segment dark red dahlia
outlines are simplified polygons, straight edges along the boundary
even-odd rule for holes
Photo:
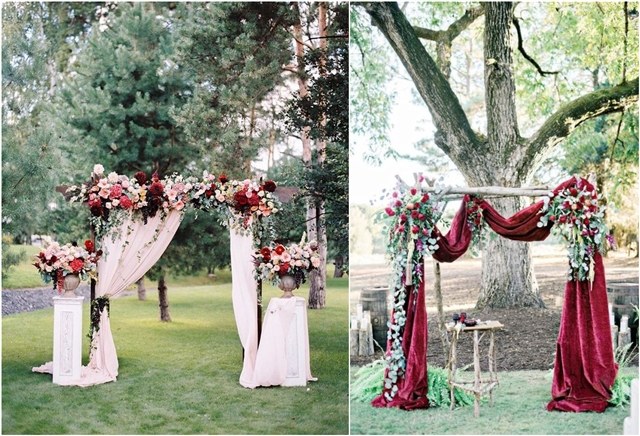
[[[264,190],[269,192],[273,192],[275,191],[277,187],[276,183],[272,180],[269,180],[265,181],[263,186]]]

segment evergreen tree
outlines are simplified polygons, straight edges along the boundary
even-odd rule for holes
[[[88,40],[79,49],[71,80],[67,82],[59,94],[58,114],[65,132],[65,145],[69,155],[78,156],[84,164],[85,173],[95,163],[101,163],[110,170],[127,174],[139,171],[158,171],[161,175],[184,171],[198,155],[198,150],[187,141],[183,129],[172,115],[173,111],[179,110],[191,96],[191,86],[183,69],[175,63],[173,39],[169,21],[157,13],[152,3],[119,4],[117,15],[104,30],[94,29]],[[85,151],[78,150],[77,144],[81,144]]]
[[[33,2],[29,3],[6,3],[2,5],[2,187],[2,215],[3,232],[12,236],[15,241],[29,243],[31,234],[46,231],[46,216],[49,211],[49,204],[58,199],[55,188],[61,173],[53,170],[60,168],[61,160],[54,132],[50,128],[46,106],[61,74],[65,71],[70,50],[69,40],[82,38],[95,18],[96,3],[56,3]],[[10,257],[3,240],[3,271],[21,258]]]
[[[286,29],[290,22],[290,10],[287,4],[278,2],[222,3],[192,3],[181,5],[178,13],[184,17],[180,22],[179,59],[195,82],[194,97],[180,112],[178,117],[185,127],[189,139],[203,147],[206,161],[214,172],[224,172],[235,178],[249,178],[251,171],[251,162],[257,155],[258,151],[272,143],[278,134],[272,119],[275,108],[269,96],[282,82],[282,67],[291,59],[290,40]]]

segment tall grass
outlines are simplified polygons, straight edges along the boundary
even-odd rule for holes
[[[348,430],[348,380],[347,279],[329,280],[326,309],[308,311],[312,374],[319,379],[306,387],[245,389],[237,383],[242,365],[242,353],[233,316],[230,285],[223,285],[172,289],[169,296],[173,323],[159,323],[156,300],[139,301],[133,296],[113,300],[111,308],[111,323],[120,363],[119,376],[116,382],[85,388],[52,385],[51,376],[31,373],[31,368],[51,359],[53,311],[49,309],[3,317],[2,414],[2,433],[39,434],[206,434],[346,434]],[[281,295],[280,291],[270,286],[264,286],[265,306],[271,297]],[[83,362],[88,362],[88,344],[85,338]],[[84,330],[88,331],[88,315],[85,305]],[[297,293],[305,297],[306,289]]]

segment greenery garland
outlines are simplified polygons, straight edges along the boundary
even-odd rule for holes
[[[90,323],[90,327],[88,335],[87,335],[91,342],[93,341],[95,335],[99,330],[99,325],[101,317],[102,312],[106,309],[108,317],[110,313],[110,300],[108,296],[101,296],[94,299],[91,303]]]
[[[386,357],[388,371],[383,383],[385,398],[390,402],[398,391],[397,382],[406,372],[406,357],[402,348],[402,341],[406,320],[407,286],[413,286],[413,292],[417,293],[424,274],[424,259],[439,249],[438,241],[440,237],[435,227],[442,215],[442,210],[421,185],[424,179],[421,175],[416,186],[408,188],[399,188],[391,194],[391,203],[385,210],[385,216],[389,237],[387,252],[392,268],[391,284],[394,294],[392,318],[389,324],[388,337],[390,344]],[[479,241],[482,229],[482,210],[479,205],[480,199],[475,197],[465,197],[467,212],[467,224],[472,232],[474,241]]]

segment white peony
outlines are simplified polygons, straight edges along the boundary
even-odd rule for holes
[[[102,165],[98,164],[95,164],[93,168],[93,174],[97,176],[99,176],[103,175],[104,171],[104,167]]]
[[[113,183],[117,183],[119,181],[119,177],[117,173],[115,172],[111,172],[110,174],[109,172],[108,178],[107,176],[109,182],[113,184]]]

